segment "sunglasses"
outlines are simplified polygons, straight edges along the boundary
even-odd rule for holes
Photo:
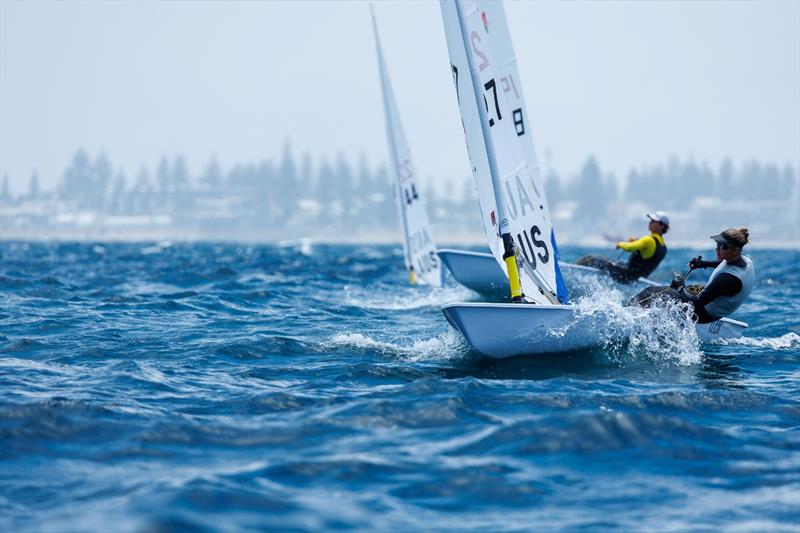
[[[724,243],[718,243],[716,247],[717,249],[725,251],[734,249],[735,247],[732,245]]]

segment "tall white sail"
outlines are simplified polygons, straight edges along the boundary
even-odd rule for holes
[[[441,286],[441,265],[431,233],[426,204],[405,136],[384,60],[373,12],[372,19],[379,65],[384,107],[387,137],[392,167],[395,178],[396,196],[399,216],[402,228],[405,260],[412,282],[416,281],[437,287]]]
[[[504,256],[509,249],[501,236],[508,233],[514,240],[521,287],[526,299],[543,304],[558,303],[558,280],[556,274],[556,260],[551,237],[552,227],[542,186],[536,183],[536,164],[532,143],[529,152],[519,138],[527,133],[524,111],[509,37],[506,46],[498,39],[497,47],[501,50],[503,58],[494,50],[495,43],[489,33],[508,31],[501,23],[491,28],[485,6],[492,3],[473,0],[440,0],[452,71],[468,149],[478,193],[485,232],[492,253],[503,269],[509,273]],[[516,84],[518,102],[510,101]],[[498,1],[492,12],[503,9]]]

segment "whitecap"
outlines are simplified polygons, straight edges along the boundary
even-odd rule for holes
[[[307,238],[299,238],[301,239],[287,240],[282,240],[277,243],[278,247],[285,248],[295,248],[303,255],[307,257],[313,255],[313,248],[311,239]]]
[[[755,338],[747,337],[742,337],[730,339],[721,339],[713,341],[714,344],[723,345],[732,345],[769,348],[775,350],[800,349],[800,335],[794,332],[790,332],[778,337]]]
[[[286,279],[285,276],[279,273],[272,274],[268,274],[261,272],[252,272],[240,275],[237,281],[240,283],[248,283],[254,281],[258,281],[266,283],[270,283],[283,281]]]
[[[140,251],[142,255],[147,255],[158,254],[162,252],[163,250],[164,249],[157,245],[155,246],[151,246],[142,248]]]
[[[123,294],[140,296],[147,295],[163,295],[178,292],[182,289],[175,285],[164,283],[133,279],[120,285],[119,288]]]
[[[442,361],[460,358],[469,352],[469,348],[463,338],[452,329],[448,327],[447,331],[434,337],[414,340],[409,344],[401,344],[388,341],[378,340],[362,333],[343,333],[337,334],[321,344],[324,349],[348,347],[372,351],[392,356],[398,356],[410,362],[433,361]]]

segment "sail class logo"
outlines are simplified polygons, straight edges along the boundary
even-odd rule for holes
[[[484,26],[485,31],[488,35],[489,31],[489,24],[487,15],[485,11],[481,13],[481,19]]]
[[[496,225],[496,216],[494,211],[491,211],[490,216],[491,222],[493,226]]]

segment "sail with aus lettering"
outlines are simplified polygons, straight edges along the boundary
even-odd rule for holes
[[[442,1],[441,5],[452,71],[470,159],[479,199],[482,221],[491,252],[509,278],[513,294],[516,277],[522,294],[522,300],[543,304],[558,304],[566,301],[566,290],[557,267],[552,226],[541,181],[537,184],[538,168],[535,159],[530,160],[533,148],[530,136],[509,38],[507,46],[499,46],[503,56],[500,61],[493,48],[491,19],[496,17],[481,7],[492,3]],[[500,23],[496,40],[501,43],[500,34],[503,29]],[[521,140],[525,135],[530,149]],[[512,253],[517,261],[509,261]]]
[[[394,178],[398,213],[403,234],[403,243],[405,262],[411,284],[417,283],[440,287],[442,278],[440,262],[432,236],[423,191],[412,160],[410,150],[404,133],[384,59],[374,14],[372,11],[372,19],[378,59],[384,107],[386,133]]]

